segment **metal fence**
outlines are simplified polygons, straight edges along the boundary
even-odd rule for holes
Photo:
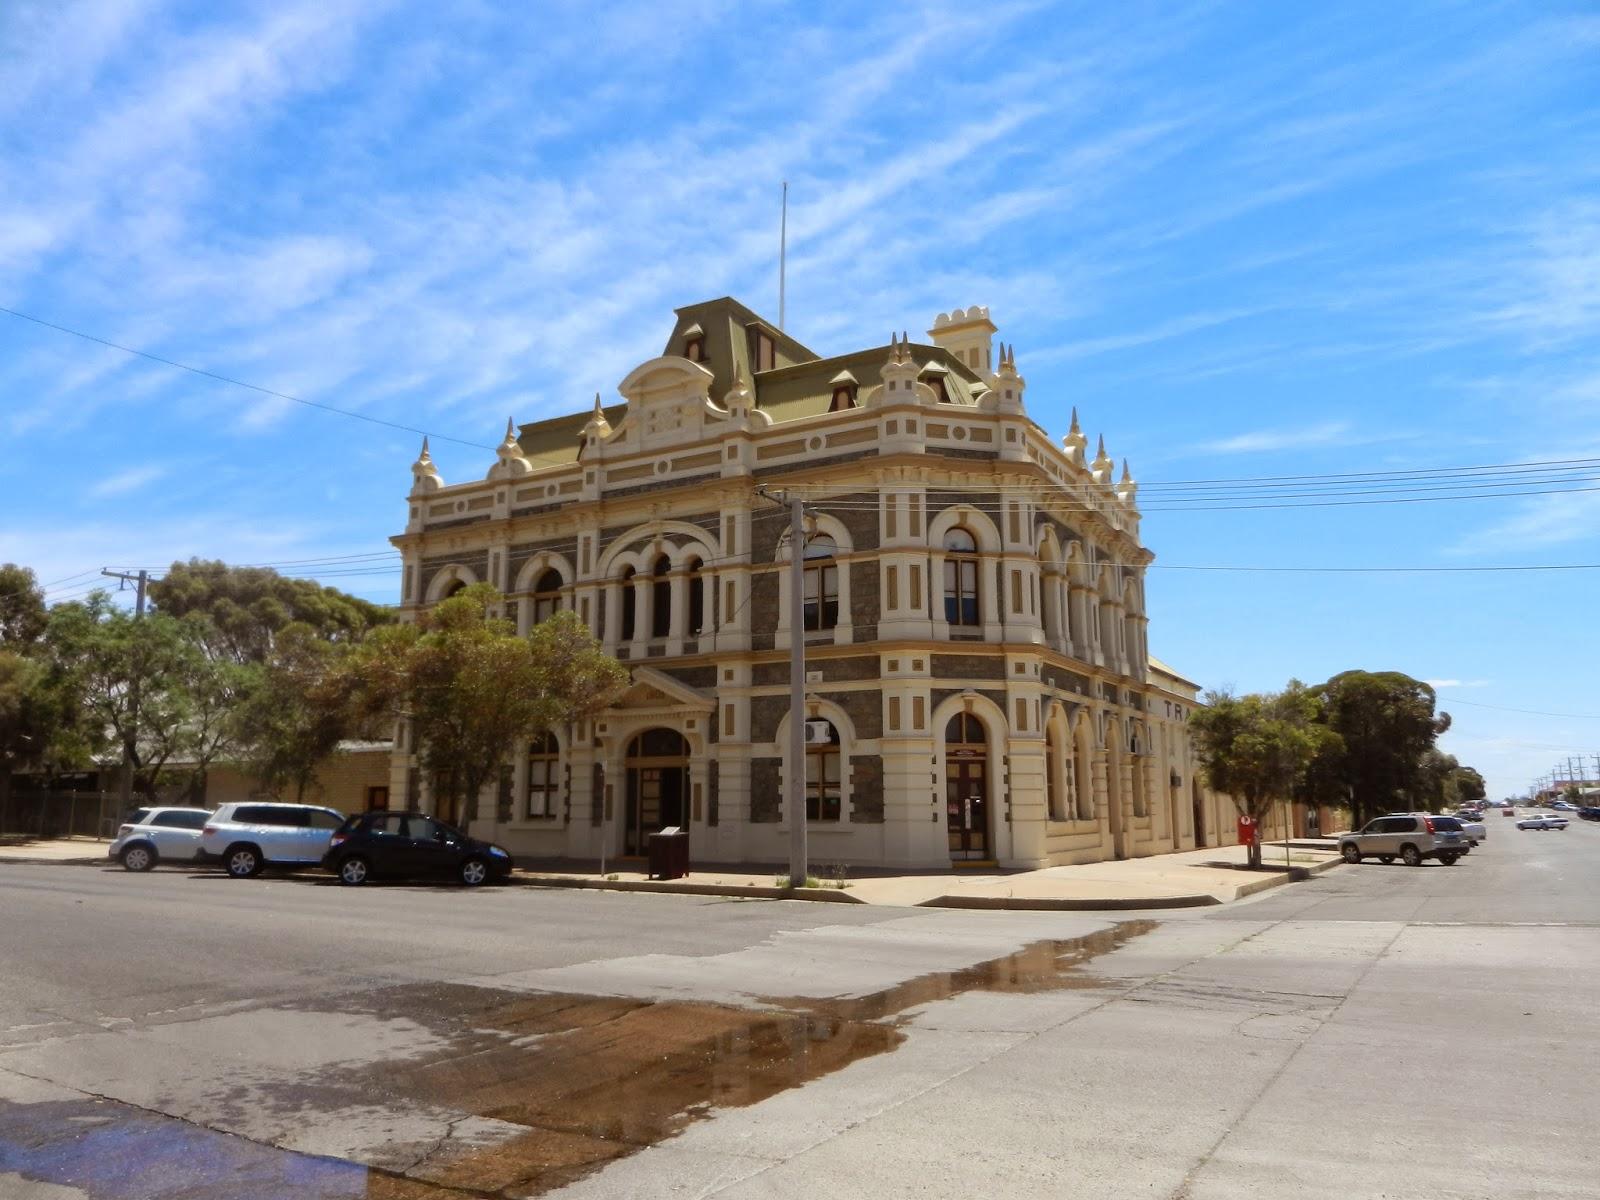
[[[0,836],[48,839],[74,836],[108,838],[114,837],[122,816],[117,793],[107,792],[13,790],[7,801],[0,805]]]

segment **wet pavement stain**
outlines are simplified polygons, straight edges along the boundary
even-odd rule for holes
[[[79,1129],[58,1117],[51,1121],[6,1112],[50,1105],[0,1106],[0,1186],[8,1169],[30,1179],[77,1184],[91,1200],[181,1200],[201,1196],[244,1200],[280,1196],[427,1200],[449,1196],[535,1196],[576,1181],[615,1161],[670,1138],[717,1110],[750,1105],[901,1045],[913,1010],[969,992],[1026,993],[1107,985],[1077,968],[1156,927],[1153,921],[1127,921],[1085,937],[1038,941],[1014,953],[958,970],[930,973],[870,995],[829,999],[761,997],[754,1009],[714,1003],[506,991],[462,985],[414,984],[345,996],[334,1009],[407,1019],[445,1039],[445,1049],[320,1072],[300,1084],[267,1090],[269,1100],[308,1117],[359,1100],[399,1108],[422,1107],[499,1122],[504,1135],[490,1144],[446,1136],[413,1146],[391,1146],[382,1173],[339,1160],[298,1155],[131,1109],[97,1118],[112,1127]],[[101,1160],[149,1165],[148,1187],[119,1189]],[[158,1172],[172,1159],[184,1164],[170,1180]],[[100,1140],[122,1139],[129,1149],[112,1152]]]
[[[0,1101],[0,1195],[30,1194],[22,1180],[46,1183],[89,1200],[279,1200],[291,1196],[301,1200],[451,1200],[471,1194],[380,1173],[346,1161],[295,1154],[113,1102],[86,1100],[19,1104]]]

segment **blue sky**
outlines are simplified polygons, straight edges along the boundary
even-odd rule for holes
[[[492,447],[510,413],[522,422],[583,406],[660,348],[676,305],[727,293],[774,313],[778,180],[791,180],[789,330],[823,354],[879,343],[956,305],[987,303],[1028,380],[1031,414],[1058,435],[1072,404],[1144,484],[1146,538],[1164,566],[1462,566],[1600,563],[1600,477],[1549,495],[1412,504],[1225,511],[1157,504],[1161,481],[1392,470],[1600,456],[1600,13],[1583,3],[924,5],[396,3],[350,0],[10,2],[0,22],[0,305],[273,389]],[[192,554],[270,563],[380,552],[399,527],[416,437],[187,375],[0,314],[1,557],[31,564],[67,598],[101,565],[156,568]],[[1359,666],[1434,679],[1456,724],[1444,745],[1509,793],[1569,753],[1600,754],[1597,572],[1411,575],[1243,574],[1152,570],[1152,649],[1205,684],[1257,690]],[[482,475],[492,452],[434,441],[446,480]],[[393,573],[323,575],[379,601],[396,597]]]

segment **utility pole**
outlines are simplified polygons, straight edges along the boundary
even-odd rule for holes
[[[790,829],[790,887],[804,887],[807,875],[805,704],[804,553],[806,544],[803,501],[791,492],[788,498],[790,513],[790,606],[789,621],[791,645],[790,678],[790,752],[791,766],[789,795]]]
[[[132,746],[137,737],[140,707],[140,679],[136,672],[130,683],[130,727],[123,745],[123,756],[119,779],[119,818],[125,815],[131,807],[133,778]],[[103,576],[119,579],[124,586],[128,581],[136,584],[135,620],[143,619],[145,612],[149,572],[142,568],[135,574],[102,569]]]
[[[788,813],[790,860],[789,882],[791,887],[803,887],[808,874],[807,847],[805,699],[804,565],[806,538],[804,501],[790,490],[781,502],[762,487],[756,489],[761,498],[786,507],[790,516],[789,615],[790,641],[790,766],[786,802]]]

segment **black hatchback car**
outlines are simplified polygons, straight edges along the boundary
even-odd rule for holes
[[[321,864],[347,885],[360,885],[372,878],[454,878],[470,888],[509,877],[514,861],[504,848],[469,837],[446,823],[421,813],[377,811],[350,816],[333,836]]]

